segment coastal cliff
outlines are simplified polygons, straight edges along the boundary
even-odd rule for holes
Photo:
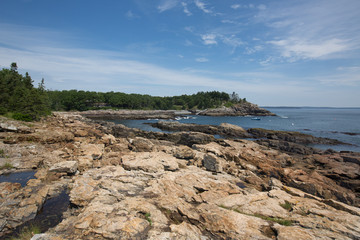
[[[360,153],[313,150],[305,147],[300,151],[296,144],[285,139],[262,139],[258,142],[236,139],[216,139],[210,134],[205,132],[181,131],[170,133],[147,132],[105,122],[96,122],[74,113],[56,113],[39,123],[27,124],[0,118],[1,174],[34,169],[36,179],[30,179],[24,187],[17,183],[0,182],[0,239],[23,223],[34,219],[42,207],[61,192],[66,191],[69,196],[70,206],[64,213],[60,222],[42,234],[34,235],[34,239],[224,239],[356,239],[360,236],[359,181]],[[223,124],[221,130],[231,132],[232,125]],[[239,127],[238,133],[250,134]],[[288,143],[287,152],[281,147]]]

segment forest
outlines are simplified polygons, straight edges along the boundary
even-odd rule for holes
[[[155,110],[191,110],[213,108],[224,106],[230,107],[234,104],[239,104],[247,101],[245,98],[240,98],[237,93],[233,92],[232,94],[217,91],[203,92],[199,92],[195,94],[189,95],[162,97],[138,94],[130,94],[119,92],[102,92],[75,90],[45,90],[44,78],[37,87],[33,87],[33,81],[27,72],[24,76],[18,73],[16,63],[12,63],[9,69],[2,69],[0,72],[0,115],[7,115],[16,119],[28,121],[35,120],[54,111],[81,111],[101,109],[132,109]]]

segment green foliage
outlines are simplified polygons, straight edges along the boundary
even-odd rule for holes
[[[42,116],[44,116],[50,113],[49,100],[46,92],[44,89],[44,82],[42,81],[41,85],[38,89],[33,87],[33,81],[27,72],[24,77],[16,71],[17,67],[16,63],[11,63],[11,70],[7,69],[2,69],[0,72],[0,114],[14,113],[13,115],[16,119],[25,121],[29,121],[38,120]]]
[[[19,234],[15,237],[10,238],[10,240],[29,240],[36,234],[40,234],[41,232],[40,228],[37,226],[32,225],[28,227],[24,227],[23,230],[22,228]]]
[[[150,226],[152,225],[152,221],[150,217],[151,217],[151,215],[148,211],[146,214],[145,212],[145,216],[144,214],[146,220],[149,222]]]
[[[234,103],[230,101],[228,103],[227,101],[224,105],[225,107],[229,107],[228,108],[233,106],[234,104]]]
[[[79,111],[108,108],[127,109],[165,110],[174,109],[174,110],[199,109],[213,108],[222,106],[230,101],[230,97],[228,93],[215,91],[209,92],[201,92],[191,95],[185,95],[170,97],[161,97],[137,94],[129,94],[118,92],[108,92],[106,93],[74,90],[64,91],[48,91],[51,109],[57,111],[66,111],[75,110]]]
[[[0,157],[3,158],[5,157],[5,151],[2,149],[0,149]]]
[[[7,169],[11,169],[15,167],[11,164],[12,163],[7,162],[5,163],[1,166],[0,165],[0,170]]]
[[[18,113],[14,113],[12,116],[13,119],[21,121],[30,122],[34,119],[28,114]]]
[[[43,78],[36,89],[33,85],[33,81],[28,73],[23,76],[17,72],[17,63],[11,63],[11,69],[2,69],[0,72],[0,114],[13,114],[16,119],[26,121],[33,120],[37,120],[42,116],[50,114],[50,109],[56,111],[69,111],[73,110],[80,111],[100,109],[133,109],[156,110],[167,110],[171,109],[178,110],[191,110],[213,108],[224,106],[230,107],[234,104],[246,102],[246,98],[242,99],[234,92],[231,96],[224,92],[215,91],[207,92],[199,92],[195,94],[169,97],[164,97],[136,94],[129,94],[118,92],[110,92],[104,93],[100,92],[75,90],[51,91],[46,90],[44,84]]]
[[[235,212],[246,215],[255,217],[260,218],[264,220],[279,223],[281,225],[288,226],[290,226],[294,223],[290,220],[288,220],[276,217],[271,217],[256,213],[254,214],[245,213],[238,209],[232,208],[227,207],[223,205],[219,205],[219,207],[229,210],[235,211]]]
[[[282,204],[283,203],[279,203],[280,206],[289,211],[291,211],[293,208],[293,206],[289,201],[285,200],[286,201]]]

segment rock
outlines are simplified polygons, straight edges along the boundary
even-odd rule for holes
[[[250,136],[247,132],[246,130],[239,126],[227,123],[221,123],[218,127],[218,128],[220,131],[221,132],[220,135],[227,136],[237,137],[244,138],[249,138]]]
[[[35,133],[1,132],[0,149],[4,149],[8,161],[23,167],[38,167],[37,179],[32,179],[23,187],[15,183],[0,183],[0,238],[25,221],[34,217],[46,200],[68,187],[72,206],[65,214],[61,223],[36,238],[47,239],[208,239],[357,239],[360,234],[360,211],[358,207],[359,191],[359,154],[348,152],[308,152],[294,145],[279,144],[295,151],[284,153],[285,149],[280,146],[278,151],[270,145],[284,140],[270,140],[266,146],[245,140],[221,140],[204,133],[194,132],[162,133],[148,132],[122,127],[120,134],[115,136],[113,124],[94,122],[72,113],[57,113],[40,123],[34,123]],[[243,130],[234,125],[222,124],[227,134]],[[69,166],[62,170],[60,166],[78,162],[78,174],[67,174],[76,171]],[[8,138],[17,140],[11,145],[4,143]],[[49,165],[52,171],[46,170]]]
[[[149,140],[145,138],[138,137],[134,139],[131,139],[130,142],[130,149],[137,152],[149,152],[153,150],[154,146],[154,144]]]
[[[125,155],[122,158],[122,163],[124,168],[128,170],[142,170],[146,172],[150,172],[152,173],[164,171],[175,171],[179,169],[179,167],[176,158],[172,156],[162,152],[153,152],[149,153],[145,152],[141,153]]]
[[[303,155],[316,154],[322,151],[317,149],[316,149],[306,146],[299,144],[286,141],[270,139],[263,139],[259,140],[256,140],[257,143],[274,149],[291,153],[299,154]]]
[[[190,147],[186,146],[179,146],[174,149],[173,152],[174,157],[181,159],[185,159],[187,160],[192,159],[194,158],[196,154],[194,152]]]
[[[113,135],[109,134],[105,134],[101,139],[103,144],[105,144],[105,146],[107,146],[112,145],[116,143],[116,139]]]
[[[203,160],[203,166],[204,166],[206,170],[214,172],[221,172],[222,170],[222,168],[219,160],[215,155],[210,153],[211,154],[205,154]]]
[[[19,124],[18,122],[6,120],[2,118],[1,117],[0,121],[8,121],[6,122],[0,122],[0,132],[13,132],[25,134],[32,133],[35,131],[33,129],[27,126]]]
[[[51,167],[50,167],[49,171],[52,172],[57,172],[61,173],[63,172],[69,174],[69,175],[74,174],[76,173],[78,166],[78,165],[77,161],[64,161],[55,164]]]
[[[102,119],[100,120],[106,119],[110,120],[115,119],[174,119],[175,117],[175,111],[171,110],[89,110],[91,111],[87,111],[76,113],[92,119]]]
[[[281,181],[275,178],[270,178],[270,180],[269,184],[272,189],[282,189],[283,187],[283,185]]]
[[[340,141],[333,139],[317,137],[315,137],[311,135],[298,132],[287,131],[283,131],[271,130],[259,128],[251,128],[247,130],[249,134],[250,134],[255,138],[265,138],[275,140],[280,140],[288,142],[296,143],[301,144],[321,144],[330,145],[347,144]],[[273,143],[269,142],[269,144],[274,144],[274,141]]]
[[[10,194],[15,192],[21,188],[21,184],[19,183],[3,182],[1,182],[0,185],[0,197],[3,198]]]
[[[93,160],[97,160],[101,159],[103,154],[104,148],[104,144],[83,144],[80,146],[80,150],[83,156],[88,156],[89,158]]]
[[[63,239],[55,235],[46,233],[42,233],[40,234],[36,234],[29,240],[61,240]]]
[[[249,135],[246,130],[245,130],[239,126],[227,123],[223,123],[218,126],[214,125],[189,124],[177,122],[178,121],[159,121],[156,123],[151,123],[150,125],[159,129],[167,131],[184,131],[199,132],[214,135],[218,135],[231,137],[235,137],[246,138],[250,137],[250,133]]]
[[[195,144],[205,144],[213,141],[216,139],[211,135],[195,132],[188,133],[184,132],[179,132],[181,133],[175,133],[171,135],[175,137],[180,139],[175,143],[186,145],[190,147]]]

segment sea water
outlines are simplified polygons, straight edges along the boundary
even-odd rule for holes
[[[240,126],[245,129],[254,128],[261,128],[273,130],[294,131],[310,134],[317,137],[332,138],[352,145],[343,145],[333,146],[317,145],[317,147],[324,149],[331,148],[338,151],[353,151],[360,152],[360,108],[324,108],[302,107],[264,107],[268,110],[276,114],[278,116],[259,116],[259,120],[253,120],[254,116],[221,116],[217,117],[193,115],[176,120],[182,123],[191,123],[211,125],[218,125],[222,123],[228,123]],[[122,124],[128,127],[141,129],[147,131],[162,131],[144,123],[156,122],[159,120],[114,120],[113,122]]]

